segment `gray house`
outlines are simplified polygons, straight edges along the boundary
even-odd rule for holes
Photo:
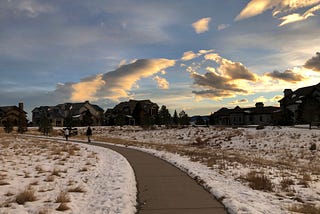
[[[263,103],[262,102],[258,102],[255,107],[245,108],[241,108],[237,105],[234,109],[222,108],[220,109],[216,112],[211,115],[211,123],[215,124],[216,125],[266,125],[273,124],[274,119],[273,118],[274,113],[275,113],[281,109],[279,107],[267,106],[265,107]]]
[[[32,121],[35,126],[39,125],[41,120],[45,117],[49,119],[52,125],[58,127],[65,126],[65,122],[67,118],[71,118],[73,121],[75,126],[81,126],[92,125],[97,126],[103,124],[103,114],[104,110],[97,105],[92,104],[87,101],[80,103],[69,103],[59,104],[55,106],[43,106],[37,107],[32,110]]]
[[[315,122],[316,123],[320,122],[320,82],[319,84],[311,86],[300,88],[294,91],[290,89],[284,89],[284,96],[280,101],[279,99],[281,110],[283,111],[287,111],[291,113],[294,124],[302,124],[311,123]]]

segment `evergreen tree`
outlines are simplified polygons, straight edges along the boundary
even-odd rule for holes
[[[48,118],[46,114],[44,114],[41,119],[39,125],[39,131],[43,133],[43,135],[47,135],[52,132],[53,128],[52,129],[52,125],[49,118]]]
[[[92,115],[88,109],[84,114],[83,119],[81,123],[82,123],[82,126],[92,126],[94,121],[93,122]]]
[[[174,125],[178,125],[179,121],[178,115],[176,110],[175,109],[172,120]]]
[[[169,125],[171,121],[171,116],[168,109],[167,109],[165,105],[162,105],[162,106],[159,111],[159,121],[160,121],[159,125]]]
[[[138,102],[135,107],[133,111],[132,115],[135,120],[135,124],[138,125],[143,125],[144,118],[145,114],[144,116],[145,113],[142,107],[140,102]]]
[[[13,124],[11,120],[9,119],[7,119],[7,120],[3,122],[4,127],[4,131],[7,133],[11,133],[13,130]]]
[[[64,126],[68,128],[71,128],[75,126],[76,120],[75,122],[71,115],[67,117],[64,121]]]
[[[179,124],[182,125],[189,125],[190,123],[190,119],[189,117],[183,109],[179,114]]]
[[[27,131],[27,121],[26,117],[22,114],[20,114],[18,124],[18,133],[22,134]]]

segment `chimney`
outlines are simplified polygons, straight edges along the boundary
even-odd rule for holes
[[[258,102],[255,104],[256,108],[263,108],[264,106],[263,102]]]
[[[290,89],[285,89],[284,91],[284,95],[285,97],[289,96],[294,92]]]
[[[24,105],[21,101],[19,104],[19,109],[23,111],[24,109]]]

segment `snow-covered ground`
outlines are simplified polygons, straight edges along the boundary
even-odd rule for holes
[[[158,128],[151,130],[144,130],[139,127],[94,127],[94,136],[97,140],[124,144],[144,150],[169,161],[188,173],[202,184],[225,205],[230,213],[290,213],[294,211],[302,213],[320,213],[320,130],[313,130],[292,128],[268,127],[262,130],[257,130],[253,128],[240,128],[236,129],[217,127],[194,127],[170,129]],[[81,134],[85,130],[80,130]]]
[[[120,213],[135,213],[136,197],[136,184],[133,170],[125,158],[113,151],[103,148],[90,145],[75,144],[57,140],[24,138],[16,135],[8,135],[0,134],[0,213],[16,214],[29,213],[39,214],[42,213],[61,213],[59,210],[67,209],[62,213],[107,213],[111,214]]]

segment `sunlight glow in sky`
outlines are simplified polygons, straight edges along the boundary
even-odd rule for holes
[[[165,105],[172,111],[185,109],[189,115],[201,114],[206,115],[222,107],[254,106],[255,102],[262,101],[267,105],[277,105],[285,88],[295,89],[320,83],[320,0],[204,0],[200,1],[186,0],[182,1],[168,0],[159,1],[155,0],[55,0],[2,0],[0,4],[0,87],[0,105],[15,105],[22,100],[31,118],[30,111],[38,105],[54,105],[65,102],[82,102],[88,100],[104,108],[113,107],[119,102],[131,99],[150,99],[160,105]]]

